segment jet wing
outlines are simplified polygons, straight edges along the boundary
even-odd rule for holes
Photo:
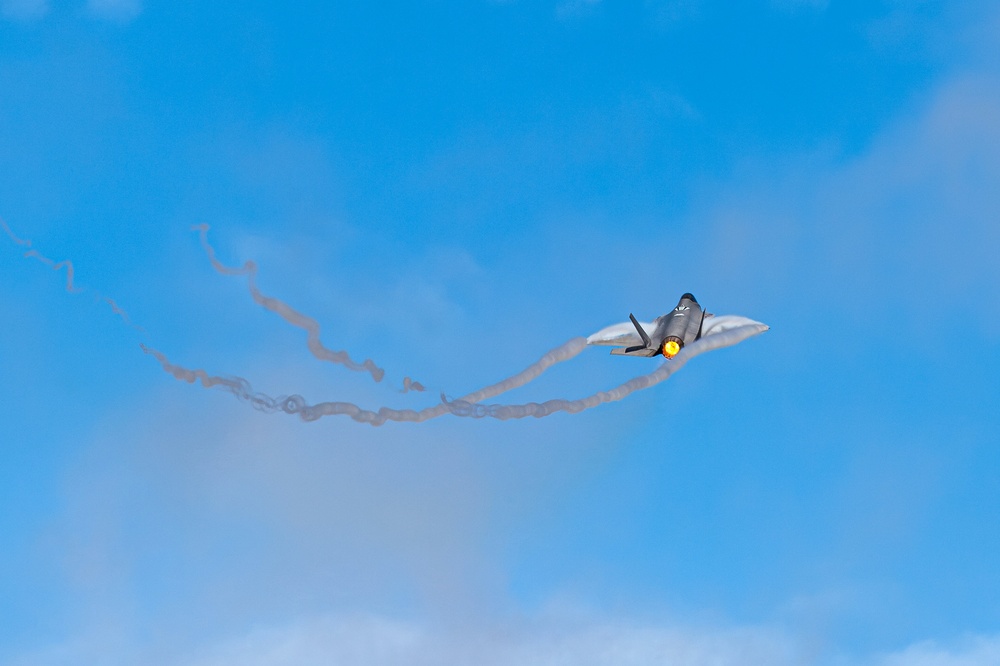
[[[632,322],[628,321],[607,327],[595,333],[587,338],[587,344],[594,345],[603,345],[625,347],[639,346],[644,344]],[[656,329],[653,323],[640,323],[643,329],[650,332]],[[623,354],[625,351],[612,350],[613,354]],[[654,349],[650,356],[657,354]],[[644,355],[634,353],[632,355]]]
[[[610,352],[614,355],[646,357],[658,356],[659,350],[646,348],[634,325],[629,321],[607,327],[593,334],[587,338],[587,345],[604,345],[618,347]],[[715,335],[737,328],[750,325],[764,326],[758,322],[745,317],[734,315],[718,315],[706,314],[703,319],[699,337],[703,338]],[[639,323],[645,331],[655,331],[655,324],[649,323]],[[629,352],[625,349],[639,347]]]

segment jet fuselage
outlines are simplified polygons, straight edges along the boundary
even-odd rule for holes
[[[669,313],[654,320],[654,330],[647,333],[659,352],[669,358],[673,357],[683,346],[696,340],[700,335],[704,312],[693,295],[686,292],[681,298],[677,306]]]

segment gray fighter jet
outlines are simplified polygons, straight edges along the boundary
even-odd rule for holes
[[[684,346],[704,337],[740,326],[759,323],[744,317],[729,315],[717,316],[705,311],[691,293],[685,293],[671,312],[656,319],[651,323],[641,323],[630,313],[630,321],[605,328],[587,338],[587,344],[615,346],[611,354],[644,357],[653,357],[661,354],[668,359],[673,358]]]
[[[685,344],[695,341],[701,336],[701,328],[706,314],[692,294],[686,293],[681,296],[679,303],[671,312],[656,319],[652,323],[642,324],[630,313],[630,319],[635,331],[621,330],[623,324],[607,328],[588,338],[588,344],[616,345],[611,354],[644,357],[653,357],[660,354],[667,358],[673,358]]]

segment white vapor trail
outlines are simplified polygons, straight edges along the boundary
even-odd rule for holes
[[[651,387],[667,379],[690,359],[705,352],[734,345],[769,329],[765,324],[754,323],[730,329],[724,332],[704,337],[685,347],[672,359],[666,361],[654,372],[636,377],[610,390],[601,392],[576,400],[555,399],[540,403],[530,403],[515,405],[483,405],[476,401],[465,398],[446,403],[452,414],[465,417],[480,418],[488,417],[503,420],[524,418],[529,416],[539,418],[561,411],[573,414],[610,402],[621,400],[636,391]]]

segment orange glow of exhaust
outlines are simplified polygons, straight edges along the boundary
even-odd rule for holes
[[[674,357],[680,350],[680,345],[676,341],[672,340],[667,340],[663,345],[662,352],[663,356],[669,359]]]

